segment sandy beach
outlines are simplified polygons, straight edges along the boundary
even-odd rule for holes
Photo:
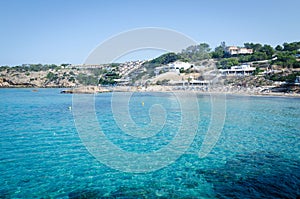
[[[272,92],[271,87],[258,87],[248,88],[236,86],[209,86],[205,87],[201,86],[166,86],[155,85],[151,86],[144,87],[130,86],[122,86],[110,87],[88,86],[62,90],[61,93],[76,94],[93,94],[111,92],[195,92],[201,94],[222,94],[235,95],[256,96],[268,96],[291,97],[300,97],[300,93],[290,92],[291,93],[285,92]]]

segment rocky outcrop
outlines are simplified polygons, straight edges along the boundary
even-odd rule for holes
[[[225,77],[224,82],[225,85],[237,86],[248,87],[256,87],[267,86],[271,86],[275,83],[274,82],[263,77],[259,76],[240,76],[242,77],[234,76],[227,76],[229,77]]]
[[[76,80],[75,78],[71,78],[71,76],[66,72],[70,72],[70,70],[52,71],[31,71],[29,72],[19,71],[11,69],[12,70],[1,71],[0,74],[0,88],[19,87],[42,87],[46,88],[59,87],[63,87],[67,88],[74,87],[77,85],[80,85]],[[55,77],[50,77],[47,75],[51,72],[54,76]]]
[[[76,93],[81,94],[93,94],[98,93],[111,92],[111,90],[108,90],[110,89],[94,86],[84,86],[86,87],[81,87],[77,88],[69,89],[61,91],[61,93],[72,94]]]
[[[7,82],[6,81],[6,80],[0,77],[0,87],[9,87],[10,84]]]
[[[11,80],[12,79],[1,78],[0,81],[0,87],[5,87],[3,88],[10,87],[33,87],[36,86],[28,82],[24,82]]]

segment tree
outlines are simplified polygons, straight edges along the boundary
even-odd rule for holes
[[[246,48],[253,49],[254,52],[260,51],[260,50],[262,47],[262,45],[258,43],[254,44],[255,43],[244,43],[244,47]]]
[[[239,65],[239,62],[237,58],[224,58],[226,59],[222,59],[219,63],[219,66],[221,66],[221,68],[231,68],[229,67]]]
[[[60,65],[63,67],[65,67],[70,65],[72,64],[64,63]]]
[[[293,67],[297,68],[299,66],[299,62],[296,59],[292,52],[288,52],[284,51],[283,52],[279,52],[277,55],[277,59],[272,62],[272,64],[277,65],[279,65],[283,67],[289,67],[287,68]]]
[[[283,49],[284,48],[280,45],[277,45],[275,48],[276,51],[282,51]]]
[[[259,52],[267,53],[266,54],[270,59],[274,53],[274,49],[269,45],[264,45],[264,46],[260,48]]]
[[[49,72],[46,77],[46,78],[50,80],[54,79],[55,75],[54,73],[50,72]]]
[[[80,81],[78,82],[84,85],[97,85],[98,83],[98,79],[94,76],[88,75],[81,73],[77,76],[77,80]]]
[[[189,85],[192,80],[191,76],[190,78],[189,76],[188,79],[187,78]]]
[[[214,51],[214,52],[211,53],[212,58],[224,58],[225,56],[225,52],[226,46],[225,42],[221,42],[221,45],[216,47]]]
[[[256,52],[252,54],[250,60],[251,61],[257,61],[264,60],[268,59],[268,55],[264,52]]]
[[[189,61],[196,62],[196,61],[200,61],[205,59],[209,59],[210,58],[210,54],[209,53],[211,49],[210,49],[209,45],[205,43],[200,43],[202,44],[190,46],[182,51],[180,54],[181,56]]]
[[[220,45],[223,49],[225,52],[226,46],[226,44],[224,40],[222,43],[221,41],[221,45]]]
[[[185,71],[183,67],[181,68],[180,68],[179,72],[181,73],[185,73]]]
[[[300,49],[300,42],[293,42],[291,43],[284,43],[283,45],[284,49],[282,50],[287,51],[295,51]]]
[[[259,67],[256,67],[255,71],[253,73],[254,76],[258,75],[261,71],[262,72]]]
[[[178,60],[181,59],[181,56],[176,54],[172,52],[171,53],[167,53],[160,56],[150,61],[151,65],[152,64],[164,65]]]

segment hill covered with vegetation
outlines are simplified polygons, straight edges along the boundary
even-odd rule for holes
[[[137,67],[134,62],[127,64],[106,64],[104,67],[91,69],[73,67],[69,64],[63,64],[59,65],[51,64],[47,65],[37,64],[30,64],[18,66],[0,66],[0,87],[72,87],[80,85],[112,85],[116,84],[118,79],[128,79],[127,83],[132,85],[142,79],[146,82],[146,80],[155,76],[155,69],[176,61],[188,62],[194,65],[199,65],[208,66],[204,63],[213,63],[220,69],[224,69],[243,64],[249,64],[257,69],[253,75],[259,75],[263,71],[274,71],[263,75],[265,79],[276,81],[286,81],[290,82],[294,81],[296,77],[300,75],[300,42],[282,43],[284,44],[273,47],[267,44],[251,43],[246,43],[238,48],[252,49],[252,53],[245,54],[229,54],[228,47],[224,41],[220,45],[213,49],[206,43],[201,43],[197,45],[190,46],[178,53],[170,52],[148,61],[146,61]],[[190,70],[180,72],[192,72]]]
[[[282,45],[278,45],[274,48],[270,45],[266,44],[252,43],[244,43],[244,46],[240,46],[249,49],[253,49],[253,54],[245,54],[231,55],[226,51],[227,45],[223,42],[212,51],[209,45],[210,44],[202,43],[198,45],[191,46],[179,53],[168,53],[164,54],[157,58],[145,63],[146,64],[151,64],[154,66],[164,65],[176,61],[184,61],[194,63],[202,60],[209,59],[214,59],[218,60],[218,68],[227,68],[236,65],[249,62],[261,61],[266,60],[273,60],[269,63],[272,65],[278,65],[283,67],[292,68],[300,68],[300,64],[299,60],[300,48],[300,42],[285,43]]]
[[[227,69],[233,66],[236,66],[244,64],[249,64],[257,68],[254,75],[258,75],[261,71],[265,70],[276,71],[275,69],[283,69],[281,73],[272,73],[265,75],[265,78],[274,81],[288,81],[290,82],[295,80],[296,76],[299,76],[299,72],[295,72],[289,69],[300,69],[300,42],[284,43],[281,45],[277,45],[275,48],[268,44],[250,43],[244,43],[244,45],[239,47],[240,48],[252,49],[254,53],[244,54],[237,54],[231,55],[227,50],[228,46],[223,42],[213,50],[212,50],[208,44],[204,43],[197,45],[191,46],[183,50],[179,53],[166,53],[154,59],[144,63],[150,77],[154,76],[153,72],[155,67],[162,66],[175,61],[179,61],[188,62],[194,65],[202,64],[204,60],[209,60],[213,59],[218,69]]]

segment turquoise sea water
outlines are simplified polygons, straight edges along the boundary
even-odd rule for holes
[[[199,95],[198,100],[200,111],[199,127],[193,142],[186,152],[177,161],[158,170],[139,174],[118,171],[100,162],[90,154],[80,139],[74,123],[73,111],[68,109],[72,104],[72,95],[59,94],[60,89],[39,89],[37,93],[29,89],[0,89],[0,198],[295,198],[300,195],[300,99],[279,97],[261,97],[227,96],[226,103],[226,119],[220,138],[210,153],[204,158],[199,158],[198,153],[210,123],[212,105],[210,96]],[[148,93],[135,93],[129,103],[131,118],[142,127],[151,121],[149,115],[149,107],[154,104],[159,104],[166,109],[166,124],[156,136],[142,141],[129,135],[124,135],[116,123],[111,108],[111,93],[95,95],[95,102],[96,114],[102,129],[109,140],[124,150],[139,153],[145,153],[157,150],[171,141],[180,126],[178,122],[180,115],[179,105],[168,94]]]

